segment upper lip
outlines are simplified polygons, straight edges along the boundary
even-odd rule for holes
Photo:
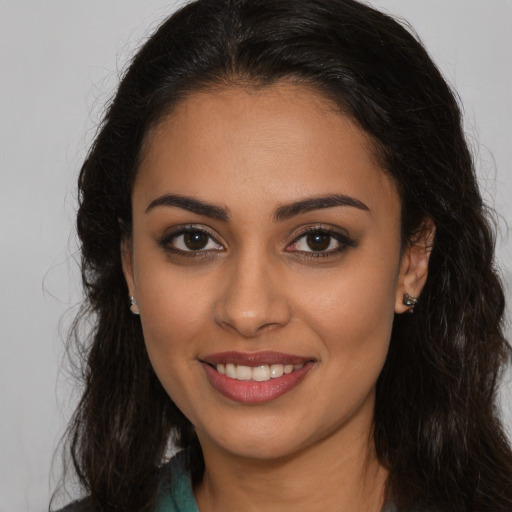
[[[232,364],[253,367],[264,365],[271,365],[275,364],[292,365],[302,364],[313,360],[312,358],[272,351],[242,352],[229,351],[211,354],[204,357],[200,358],[201,361],[212,365],[231,363]]]

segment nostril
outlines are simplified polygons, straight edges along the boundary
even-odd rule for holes
[[[259,336],[270,331],[286,325],[290,320],[291,314],[287,301],[277,278],[273,280],[267,275],[270,271],[267,265],[258,271],[259,266],[251,265],[247,263],[244,267],[244,273],[239,267],[229,274],[214,306],[214,321],[224,329],[231,330],[247,338]]]

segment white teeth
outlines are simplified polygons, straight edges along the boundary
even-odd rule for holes
[[[252,371],[251,367],[244,366],[240,365],[236,365],[236,379],[239,380],[244,380],[246,381],[251,380],[252,375]]]
[[[270,380],[271,376],[270,367],[267,365],[261,365],[263,366],[254,367],[252,370],[252,380],[260,382],[266,381]]]
[[[281,377],[285,374],[289,374],[303,367],[305,363],[293,365],[289,364],[285,365],[281,364],[267,365],[263,365],[252,367],[241,365],[237,365],[230,363],[224,364],[220,363],[216,365],[217,372],[232,379],[247,381],[252,380],[258,382],[264,382],[273,378],[277,378]]]
[[[225,366],[225,373],[227,377],[234,379],[236,379],[236,367],[234,364],[228,363]]]
[[[284,368],[283,365],[279,364],[275,364],[270,366],[270,374],[271,378],[277,378],[282,376],[284,372]]]

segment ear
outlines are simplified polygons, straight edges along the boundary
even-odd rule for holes
[[[395,299],[395,312],[400,314],[411,310],[411,306],[404,305],[404,295],[407,294],[416,298],[419,297],[424,286],[428,275],[428,265],[434,242],[435,234],[435,225],[431,219],[425,219],[423,222],[417,235],[409,242],[402,255]]]
[[[135,286],[133,274],[133,252],[132,241],[130,237],[124,237],[121,242],[120,248],[121,254],[122,268],[123,272],[130,296],[135,296]]]

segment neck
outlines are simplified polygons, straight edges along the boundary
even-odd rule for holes
[[[380,512],[384,502],[387,472],[378,461],[369,431],[363,429],[354,434],[344,436],[339,432],[298,453],[278,459],[267,460],[242,458],[225,452],[216,446],[203,440],[202,445],[205,462],[205,475],[195,490],[200,512],[240,512],[261,511],[274,512],[289,510],[296,512],[316,510],[357,510],[363,512]]]

